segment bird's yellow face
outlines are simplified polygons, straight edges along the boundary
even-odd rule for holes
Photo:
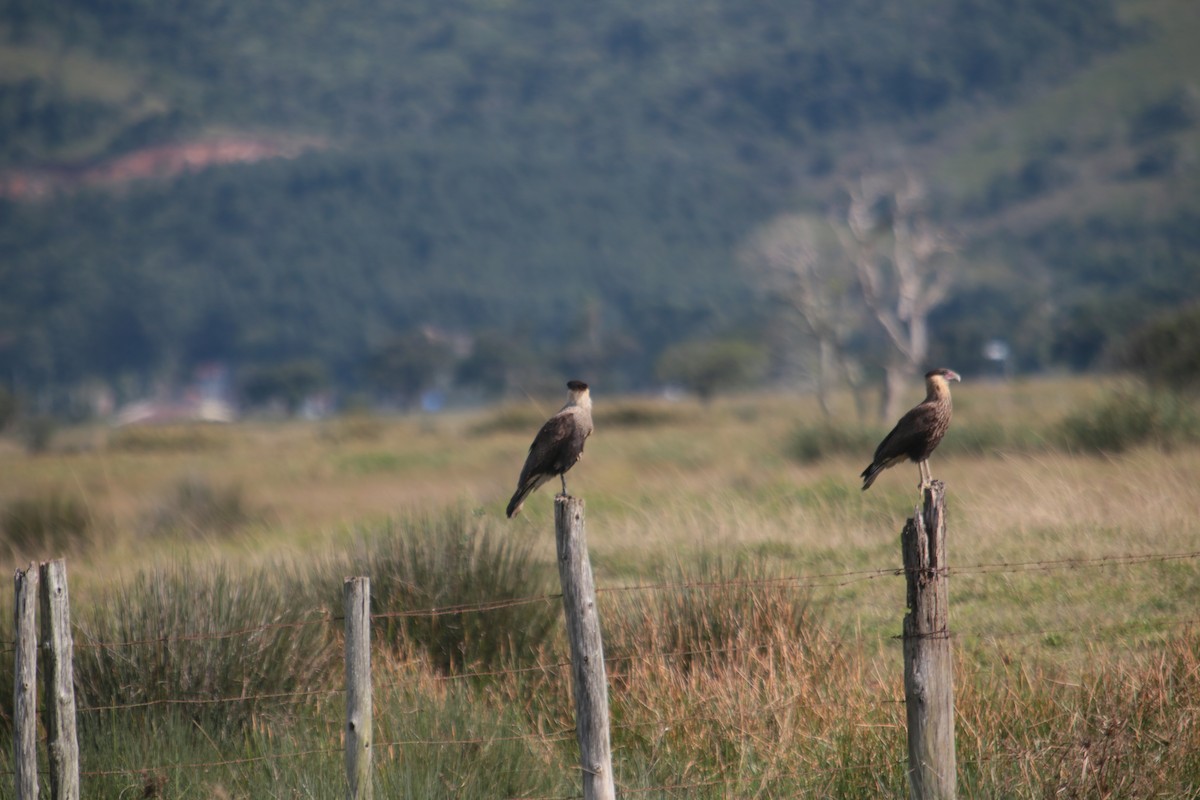
[[[949,392],[949,383],[962,381],[959,374],[950,369],[940,369],[931,371],[926,374],[927,386],[929,391],[938,396],[946,396]]]

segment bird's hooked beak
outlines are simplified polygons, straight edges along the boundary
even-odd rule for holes
[[[945,374],[945,378],[949,381],[957,382],[961,382],[961,377],[958,373],[951,370],[946,370]]]

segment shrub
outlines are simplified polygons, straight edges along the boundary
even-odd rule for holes
[[[371,577],[372,613],[384,615],[377,620],[378,638],[398,649],[411,646],[425,651],[432,664],[445,673],[468,667],[484,668],[533,660],[552,632],[559,604],[552,600],[504,604],[548,593],[547,571],[535,560],[530,545],[517,542],[508,532],[497,532],[490,521],[459,508],[435,517],[415,517],[389,524],[371,537],[358,568]],[[493,605],[489,610],[470,610],[470,606]],[[441,608],[438,614],[422,613]]]
[[[1153,386],[1180,391],[1200,391],[1200,304],[1194,303],[1174,312],[1158,317],[1127,338],[1118,357],[1121,364],[1143,378]]]
[[[532,433],[537,431],[539,426],[545,421],[546,414],[524,405],[504,407],[474,425],[470,429],[471,435],[482,436],[500,433]]]
[[[1124,391],[1113,392],[1090,407],[1069,415],[1059,425],[1056,435],[1065,446],[1091,452],[1119,452],[1141,445],[1153,445],[1166,449],[1182,444],[1200,442],[1200,414],[1187,399],[1175,393],[1163,391]]]
[[[179,481],[168,496],[149,516],[149,528],[155,534],[176,533],[185,533],[193,535],[212,534],[224,535],[253,520],[254,515],[248,507],[241,488],[236,485],[217,487],[202,477],[190,477]]]
[[[807,652],[817,632],[809,596],[781,573],[771,571],[763,561],[744,558],[728,561],[718,557],[701,557],[694,567],[668,569],[660,576],[665,588],[637,599],[624,616],[616,633],[614,653],[630,656],[647,651],[674,654],[684,669],[718,666],[737,659],[738,651],[768,652],[776,646],[798,646]]]
[[[39,415],[28,417],[22,421],[18,430],[18,434],[28,453],[33,454],[41,454],[48,451],[58,427],[57,422],[50,416]]]
[[[217,729],[243,727],[256,717],[284,712],[303,701],[302,692],[320,686],[339,653],[333,646],[333,626],[298,576],[280,576],[277,571],[233,572],[223,565],[204,569],[187,566],[143,572],[127,582],[109,589],[78,615],[74,670],[81,709],[136,704],[179,704],[180,712]]]
[[[988,455],[998,451],[1015,452],[1033,451],[1044,445],[1042,433],[1026,427],[1011,427],[992,421],[967,423],[957,422],[953,424],[939,446],[938,452],[942,454],[962,454],[975,456]]]
[[[226,431],[210,423],[192,424],[152,426],[134,426],[117,429],[109,438],[108,447],[115,450],[134,452],[190,452],[206,450],[217,450],[229,446]]]
[[[75,498],[56,492],[48,494],[17,499],[9,503],[0,514],[0,528],[3,532],[4,541],[15,553],[25,557],[40,555],[60,554],[62,550],[85,541],[91,526],[91,518],[83,504]]]
[[[361,412],[356,412],[343,415],[328,422],[321,427],[318,434],[321,439],[336,444],[342,444],[352,442],[376,442],[380,440],[386,431],[386,426],[383,420],[376,416]]]
[[[679,408],[671,407],[658,403],[644,401],[640,402],[622,402],[603,406],[597,409],[594,416],[597,425],[606,429],[615,428],[653,427],[679,421],[684,415]]]
[[[766,353],[759,345],[746,341],[732,339],[711,341],[689,340],[668,347],[659,358],[656,369],[659,378],[665,382],[679,385],[707,403],[719,392],[751,384],[759,378],[766,368]]]
[[[878,428],[849,427],[825,423],[814,426],[802,426],[792,434],[787,451],[790,457],[801,463],[813,463],[834,455],[853,454],[868,460],[885,433]]]

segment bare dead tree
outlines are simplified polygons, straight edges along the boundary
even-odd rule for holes
[[[824,224],[801,214],[783,214],[766,223],[753,234],[741,252],[741,259],[760,287],[797,316],[817,347],[817,387],[820,406],[826,417],[832,413],[830,393],[836,375],[840,370],[853,390],[859,388],[861,372],[848,354],[844,345],[847,337],[860,321],[861,316],[854,272],[843,256],[823,246],[823,239],[832,239]]]
[[[881,414],[885,420],[898,415],[906,380],[923,368],[929,349],[928,319],[931,312],[946,300],[953,281],[953,248],[945,233],[927,217],[925,186],[909,172],[899,180],[883,177],[864,178],[849,188],[850,201],[844,226],[836,226],[844,248],[854,265],[865,304],[886,333],[892,350],[884,361],[885,381]]]

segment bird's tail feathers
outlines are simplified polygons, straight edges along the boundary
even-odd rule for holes
[[[516,514],[520,512],[525,498],[529,493],[519,491],[510,499],[506,511],[507,518],[511,518]]]
[[[862,490],[865,491],[870,488],[881,471],[885,468],[885,464],[875,462],[868,466],[861,474],[863,481]]]
[[[521,484],[513,495],[508,504],[506,511],[507,517],[510,518],[519,513],[525,500],[530,494],[547,480],[549,476],[535,476]]]

